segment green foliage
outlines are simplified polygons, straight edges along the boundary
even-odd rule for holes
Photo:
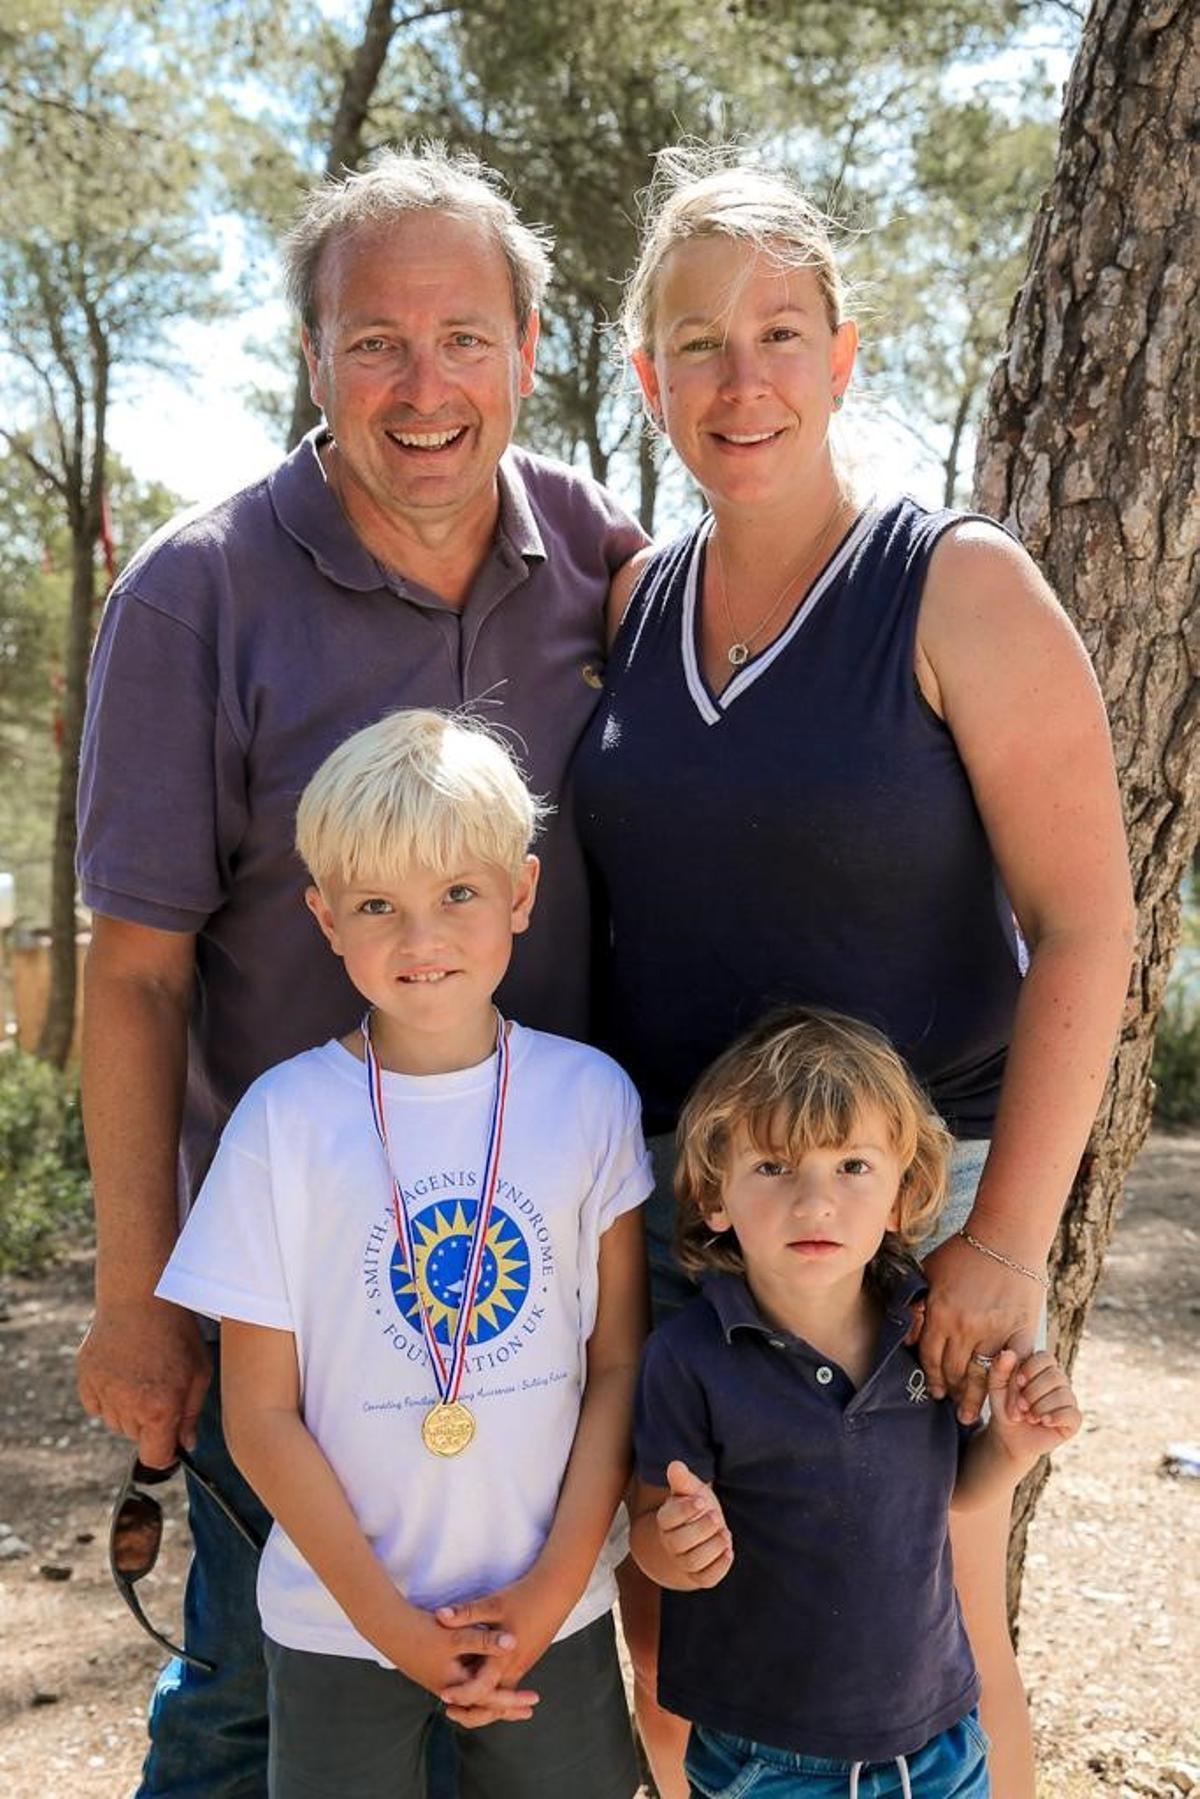
[[[943,100],[931,109],[912,140],[910,174],[873,203],[879,227],[865,238],[859,265],[874,309],[876,330],[868,335],[863,367],[887,409],[936,453],[944,469],[944,503],[965,500],[964,449],[979,420],[992,367],[1003,351],[1008,313],[1024,271],[1031,225],[1053,169],[1057,127],[1045,85],[1028,83],[1015,108],[980,93],[966,100]]]
[[[1200,847],[1183,885],[1180,946],[1172,969],[1156,1033],[1152,1073],[1155,1086],[1154,1122],[1172,1126],[1200,1127]]]
[[[369,101],[362,151],[427,134],[475,151],[504,174],[526,218],[548,225],[556,238],[555,275],[543,314],[538,389],[522,411],[522,437],[540,449],[586,465],[630,497],[639,476],[643,514],[648,520],[658,471],[642,440],[640,405],[611,323],[637,247],[637,196],[651,178],[654,151],[684,139],[734,141],[794,169],[813,196],[864,223],[894,216],[900,190],[914,194],[915,141],[944,110],[944,77],[1012,43],[1014,34],[1063,11],[1028,0],[873,0],[848,9],[820,0],[736,0],[715,9],[675,0],[528,0],[520,8],[495,0],[469,4],[401,5],[388,59]],[[327,8],[324,30],[314,30],[304,0],[279,0],[290,27],[255,73],[257,139],[234,200],[274,234],[293,208],[300,183],[320,170],[342,78],[352,64],[365,8]],[[997,269],[1001,318],[1014,283]]]
[[[1200,1005],[1182,989],[1169,990],[1157,1027],[1151,1075],[1155,1084],[1154,1120],[1163,1125],[1200,1127]]]
[[[22,456],[0,454],[0,712],[0,867],[16,876],[18,922],[39,929],[49,918],[48,882],[58,760],[57,719],[63,696],[63,644],[70,601],[70,543],[60,509]],[[119,459],[109,455],[107,493],[118,568],[146,537],[180,508],[181,502],[159,483],[139,481]]]
[[[544,312],[538,390],[523,411],[522,436],[572,461],[584,455],[594,476],[610,480],[638,449],[642,410],[611,323],[638,246],[637,196],[651,178],[655,150],[686,138],[700,143],[736,139],[771,162],[790,165],[816,199],[871,216],[879,211],[871,184],[883,176],[892,204],[896,163],[920,155],[904,148],[944,114],[938,90],[948,64],[986,53],[1009,39],[1024,10],[1013,0],[954,0],[954,4],[878,0],[847,10],[816,0],[745,0],[725,8],[698,8],[688,0],[659,0],[653,7],[624,0],[538,0],[527,7],[460,7],[394,58],[371,118],[381,136],[401,136],[420,128],[472,149],[505,175],[524,214],[549,225],[556,239],[555,274]],[[641,510],[649,523],[655,467],[641,458]],[[1001,269],[1000,319],[1012,293]]]
[[[49,1066],[15,1049],[0,1051],[0,1273],[36,1271],[51,1261],[69,1235],[77,1236],[90,1219],[89,1186],[77,1091],[73,1084]]]

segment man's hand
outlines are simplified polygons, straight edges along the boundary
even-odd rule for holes
[[[703,1482],[680,1460],[668,1464],[667,1474],[671,1497],[658,1508],[656,1522],[661,1545],[692,1586],[709,1589],[719,1583],[728,1572],[733,1560],[732,1538],[719,1503],[711,1487]]]
[[[192,1314],[172,1304],[153,1298],[98,1306],[77,1354],[78,1391],[85,1410],[137,1444],[139,1458],[147,1467],[168,1467],[175,1461],[177,1444],[192,1450],[196,1441],[196,1423],[211,1376],[211,1357]]]
[[[556,1590],[553,1581],[539,1575],[535,1566],[526,1576],[495,1592],[464,1603],[440,1607],[435,1615],[442,1628],[459,1632],[465,1628],[491,1627],[502,1632],[513,1645],[511,1652],[497,1667],[497,1681],[502,1688],[515,1688],[551,1644],[571,1608],[571,1600]],[[493,1720],[480,1714],[488,1711],[495,1698],[491,1688],[471,1683],[459,1691],[449,1688],[441,1693],[451,1720],[472,1727]],[[494,1664],[489,1664],[483,1674],[491,1676]]]

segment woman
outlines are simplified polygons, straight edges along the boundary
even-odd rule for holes
[[[583,834],[608,896],[612,936],[604,1037],[639,1083],[663,1168],[651,1237],[669,1236],[669,1136],[686,1091],[705,1063],[772,1003],[796,999],[851,1012],[883,1028],[923,1078],[959,1143],[951,1205],[926,1260],[930,1292],[920,1351],[932,1391],[955,1394],[964,1421],[978,1416],[989,1361],[1004,1346],[1031,1347],[1043,1299],[1045,1264],[1102,1086],[1128,978],[1133,904],[1104,708],[1082,645],[1027,555],[994,523],[900,502],[860,502],[837,467],[829,432],[851,380],[858,341],[822,218],[785,182],[744,167],[704,174],[667,152],[664,185],[627,298],[625,325],[646,404],[704,493],[710,512],[681,542],[642,557],[617,580],[607,689],[575,765]],[[983,1682],[996,1799],[1033,1799],[1032,1743],[1024,1697],[1005,1622],[1006,1509],[965,1523],[954,1537],[958,1589]],[[683,1793],[681,1728],[639,1695],[639,1716],[664,1799]],[[643,1589],[624,1601],[643,1682],[652,1654],[653,1604]]]

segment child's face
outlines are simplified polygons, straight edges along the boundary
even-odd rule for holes
[[[348,883],[337,876],[307,890],[306,900],[334,952],[342,957],[350,980],[375,1009],[385,1028],[453,1039],[458,1032],[470,1041],[491,1013],[492,997],[509,965],[513,935],[527,930],[539,876],[537,858],[528,856],[517,878],[495,864],[469,861],[450,875],[415,864],[401,876]]]
[[[843,1281],[857,1289],[862,1272],[880,1247],[885,1231],[898,1223],[898,1197],[903,1168],[891,1144],[886,1122],[874,1108],[865,1108],[858,1118],[850,1142],[806,1151],[795,1164],[786,1160],[786,1151],[757,1148],[744,1131],[735,1135],[722,1191],[722,1205],[708,1218],[715,1231],[733,1229],[752,1280],[795,1291],[829,1287]]]

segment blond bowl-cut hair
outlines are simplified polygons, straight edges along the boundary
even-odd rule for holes
[[[348,738],[322,762],[301,795],[296,818],[295,845],[318,888],[337,876],[350,883],[401,873],[416,865],[451,873],[474,860],[503,868],[516,879],[547,809],[530,791],[507,744],[478,720],[426,709],[406,709],[391,714]]]
[[[734,1043],[701,1076],[685,1104],[678,1126],[676,1245],[681,1264],[693,1275],[707,1270],[744,1271],[742,1253],[732,1230],[715,1235],[709,1220],[722,1203],[723,1185],[737,1133],[744,1131],[756,1148],[796,1163],[810,1149],[835,1147],[852,1140],[864,1110],[876,1109],[885,1121],[890,1146],[902,1166],[897,1228],[885,1235],[883,1253],[909,1255],[928,1233],[944,1205],[952,1139],[900,1055],[879,1031],[847,1016],[814,1008],[787,1008],[772,1013]]]

